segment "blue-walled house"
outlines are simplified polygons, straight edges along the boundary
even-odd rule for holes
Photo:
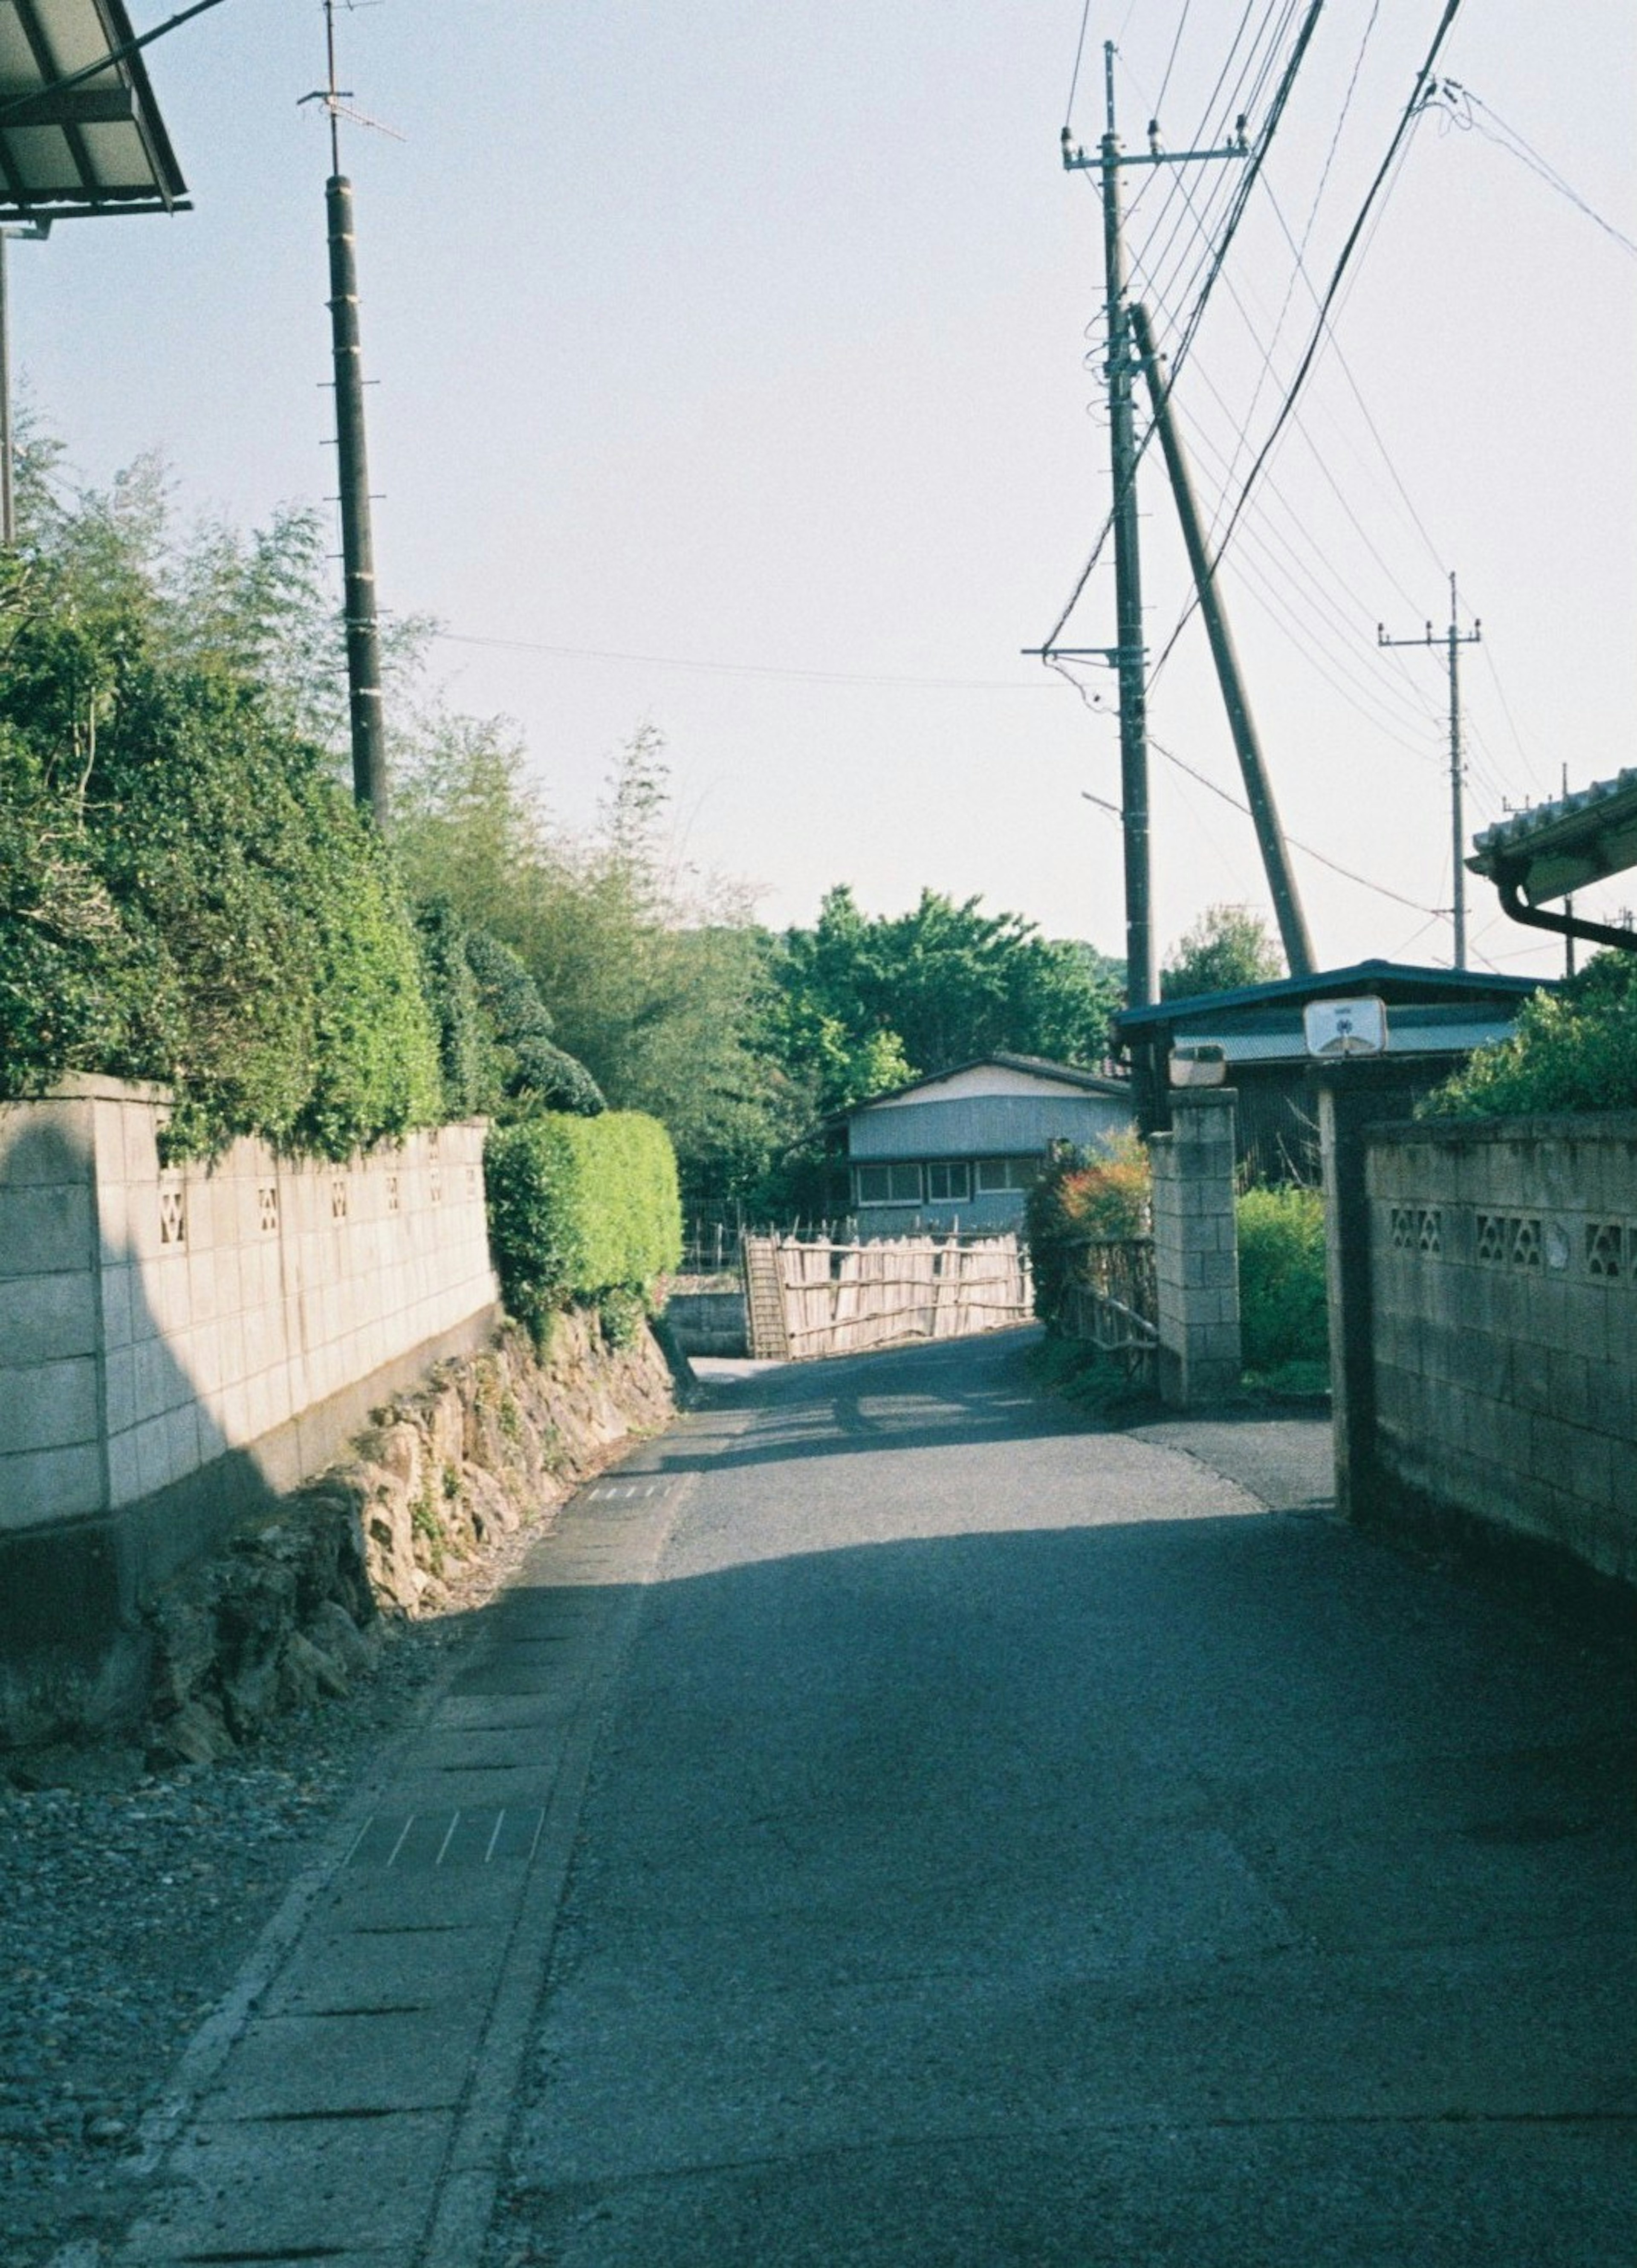
[[[844,1136],[849,1205],[863,1238],[873,1239],[925,1230],[984,1233],[1016,1229],[1021,1225],[1025,1197],[1054,1141],[1103,1148],[1134,1129],[1129,1082],[1034,1057],[997,1053],[933,1074],[837,1115],[830,1126]]]

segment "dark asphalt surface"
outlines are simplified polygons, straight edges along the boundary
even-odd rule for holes
[[[1014,1335],[742,1377],[637,1461],[677,1490],[667,1539],[634,1609],[590,1755],[486,2257],[567,2268],[1628,2268],[1637,2255],[1632,1678],[1611,1644],[1355,1535],[1324,1514],[1328,1432],[1309,1424],[1162,1425],[1136,1434],[1088,1433],[1032,1395]],[[552,1572],[542,1558],[516,1606],[552,1611]]]

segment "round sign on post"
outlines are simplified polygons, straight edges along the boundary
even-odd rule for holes
[[[1317,1059],[1331,1060],[1385,1053],[1388,1036],[1385,1003],[1377,997],[1368,996],[1353,999],[1317,1001],[1308,1004],[1304,1010],[1304,1034],[1308,1053]]]

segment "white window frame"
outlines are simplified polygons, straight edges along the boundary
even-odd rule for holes
[[[1026,1192],[1042,1171],[1043,1159],[1037,1152],[1020,1156],[990,1157],[977,1159],[975,1186],[978,1197]],[[1000,1175],[999,1180],[992,1178],[998,1169]]]
[[[969,1203],[972,1193],[972,1165],[967,1159],[927,1160],[925,1169],[926,1201],[930,1203]],[[936,1177],[941,1177],[948,1183],[956,1184],[940,1189],[934,1185]]]
[[[896,1160],[874,1160],[854,1162],[856,1203],[859,1208],[879,1205],[917,1205],[921,1204],[924,1179],[922,1166],[917,1161]],[[866,1195],[865,1176],[871,1174],[885,1174],[888,1193],[881,1196]],[[912,1174],[914,1178],[913,1190],[907,1194],[894,1187],[895,1180]]]

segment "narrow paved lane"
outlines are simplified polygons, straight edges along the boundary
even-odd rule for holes
[[[1633,1928],[1630,1689],[1611,1652],[1361,1540],[1320,1515],[1272,1434],[1118,1436],[1072,1432],[1029,1394],[1013,1336],[749,1379],[641,1456],[629,1484],[688,1476],[592,1756],[488,2257],[574,2268],[1585,2268],[1637,2257],[1633,2198]],[[549,1616],[557,1593],[544,1557],[512,1610]]]

